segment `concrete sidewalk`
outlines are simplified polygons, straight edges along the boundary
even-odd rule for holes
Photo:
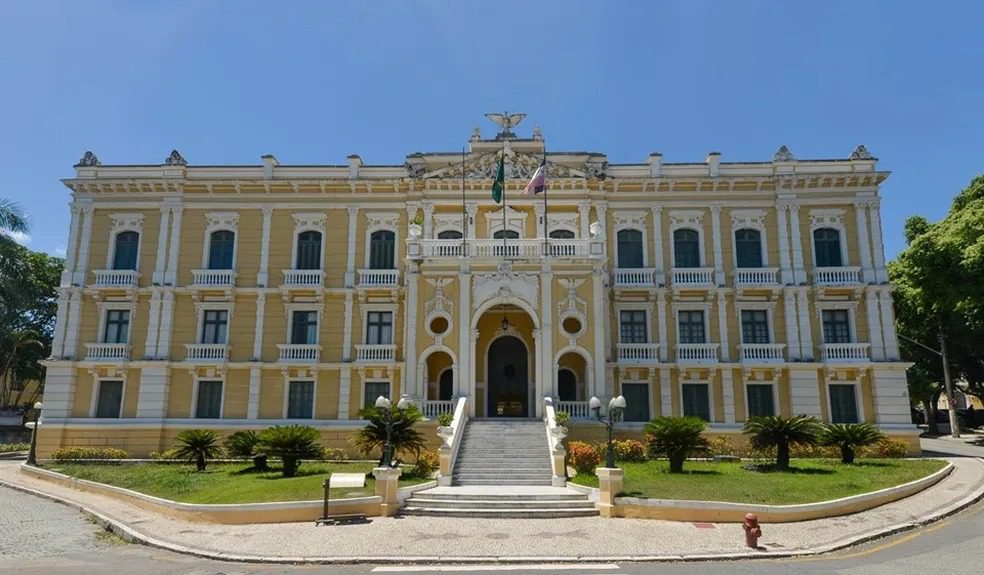
[[[61,501],[82,510],[127,539],[183,553],[230,561],[295,563],[406,562],[644,561],[717,559],[748,557],[807,555],[830,551],[921,525],[958,511],[984,496],[984,460],[954,457],[955,470],[943,481],[919,494],[863,513],[827,519],[763,526],[762,552],[745,549],[743,529],[739,524],[701,524],[635,519],[606,519],[595,517],[550,520],[534,519],[471,519],[428,517],[373,518],[371,523],[324,527],[306,523],[247,525],[218,525],[186,522],[169,519],[114,499],[62,487],[18,472],[19,462],[0,462],[0,484]]]

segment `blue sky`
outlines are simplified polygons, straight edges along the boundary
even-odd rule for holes
[[[104,163],[160,163],[176,147],[193,164],[258,164],[260,155],[273,152],[283,164],[344,163],[345,155],[359,153],[367,163],[401,163],[408,152],[460,150],[475,125],[493,134],[482,113],[506,110],[529,113],[520,135],[539,124],[551,149],[603,151],[612,162],[643,162],[651,151],[661,151],[666,162],[702,161],[707,151],[721,151],[723,161],[766,160],[784,143],[800,158],[845,157],[861,142],[894,174],[883,187],[883,217],[887,256],[901,250],[903,218],[919,212],[934,220],[944,215],[953,195],[984,169],[984,47],[978,26],[984,19],[984,2],[917,3],[896,1],[770,2],[478,2],[426,1],[408,2],[155,2],[27,0],[0,5],[1,109],[0,160],[4,173],[0,196],[18,201],[30,215],[33,227],[27,246],[53,253],[63,252],[68,232],[68,190],[60,184],[86,149],[95,151]]]

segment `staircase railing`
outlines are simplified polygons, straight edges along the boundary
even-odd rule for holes
[[[566,487],[566,452],[562,442],[567,432],[565,427],[556,425],[556,414],[552,397],[546,396],[544,400],[545,425],[546,437],[551,458],[552,474],[552,482],[555,487]]]
[[[451,486],[454,466],[463,437],[468,418],[467,397],[459,397],[456,403],[451,426],[438,427],[438,434],[443,443],[439,449],[439,455],[440,465],[438,479],[438,486]]]

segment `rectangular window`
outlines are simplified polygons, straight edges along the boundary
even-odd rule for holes
[[[703,311],[678,311],[679,342],[683,344],[701,344],[706,343],[706,338]]]
[[[367,312],[366,344],[373,345],[387,345],[392,343],[392,333],[393,329],[392,320],[392,312]]]
[[[121,414],[123,390],[123,381],[113,380],[103,380],[98,383],[98,394],[95,418],[120,418]]]
[[[129,310],[107,310],[106,321],[105,325],[103,343],[125,344],[128,343],[129,320],[130,314]]]
[[[364,385],[364,407],[371,407],[375,405],[376,399],[380,396],[390,399],[390,382],[368,381]]]
[[[775,410],[773,390],[773,386],[768,384],[750,384],[746,385],[748,406],[748,417],[769,416],[775,415]]]
[[[199,381],[198,386],[198,394],[196,400],[196,404],[195,417],[216,419],[221,417],[222,387],[224,382],[220,381]]]
[[[770,343],[768,316],[767,310],[741,310],[742,342],[746,344],[766,344]]]
[[[624,412],[624,421],[631,422],[647,422],[651,420],[649,400],[649,386],[645,383],[622,383],[622,394],[626,401],[626,408]]]
[[[288,406],[287,419],[313,419],[314,393],[314,381],[289,381]]]
[[[620,313],[620,343],[648,343],[648,326],[647,313],[642,310],[622,310]]]
[[[291,344],[316,344],[318,340],[318,315],[316,311],[293,311],[292,316]]]
[[[832,423],[858,423],[859,421],[855,389],[855,385],[835,384],[828,385],[829,390],[831,411],[830,418]]]
[[[227,335],[228,313],[226,310],[204,310],[202,338],[201,344],[223,344],[227,343]]]
[[[832,344],[843,343],[851,343],[851,337],[849,317],[847,310],[822,310],[822,317],[824,343]]]
[[[682,384],[683,412],[684,416],[695,416],[707,421],[711,420],[708,384]]]

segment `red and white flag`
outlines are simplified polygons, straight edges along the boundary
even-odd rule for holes
[[[532,176],[530,181],[524,189],[522,193],[523,196],[530,196],[544,191],[546,184],[546,162],[544,159]]]

